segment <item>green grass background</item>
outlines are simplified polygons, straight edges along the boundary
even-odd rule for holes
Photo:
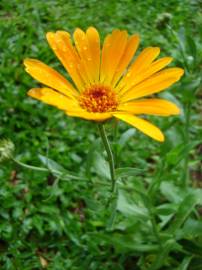
[[[187,213],[182,207],[191,197],[185,197],[197,191],[199,198],[202,184],[201,156],[202,152],[201,74],[202,54],[202,2],[198,0],[171,0],[167,1],[153,0],[120,0],[102,1],[96,0],[76,1],[0,0],[0,138],[10,138],[16,146],[15,155],[18,160],[34,166],[44,166],[43,160],[39,155],[47,156],[65,168],[81,176],[82,180],[71,180],[58,179],[50,173],[42,173],[22,168],[10,161],[5,161],[0,166],[0,270],[31,270],[42,269],[44,263],[49,270],[77,269],[128,270],[166,269],[171,270],[202,269],[202,226],[200,205],[198,201],[186,207]],[[45,33],[49,31],[64,30],[72,33],[76,27],[86,28],[94,25],[99,31],[102,38],[114,28],[126,29],[130,34],[137,33],[141,35],[141,48],[148,46],[161,46],[161,56],[166,55],[174,57],[174,65],[185,68],[185,75],[182,80],[160,96],[173,100],[180,106],[182,114],[176,117],[162,118],[151,117],[152,121],[162,129],[166,136],[166,142],[162,144],[154,141],[127,125],[119,123],[116,134],[114,130],[114,122],[107,124],[107,131],[113,144],[117,167],[131,167],[140,169],[137,175],[124,179],[125,185],[129,190],[120,193],[116,222],[111,228],[107,227],[110,217],[111,209],[105,206],[110,194],[109,185],[102,153],[103,149],[98,137],[98,131],[95,124],[85,121],[67,117],[61,112],[54,108],[31,99],[26,94],[27,90],[39,84],[25,73],[22,62],[25,57],[37,58],[65,74],[64,70],[50,49],[45,39]],[[161,208],[165,210],[163,222],[171,215],[171,219],[177,216],[180,220],[173,242],[167,237],[169,226],[165,225],[160,241],[162,245],[154,238],[152,230],[140,224],[150,224],[148,220],[144,221],[131,207],[136,205],[140,214],[144,212],[142,200],[132,190],[137,186],[142,190],[153,182],[152,178],[160,184],[151,193],[147,193],[152,209],[156,209],[155,216],[158,229],[162,220],[159,215]],[[174,232],[172,220],[170,231]]]

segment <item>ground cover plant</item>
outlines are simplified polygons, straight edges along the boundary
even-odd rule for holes
[[[202,172],[201,156],[202,152],[201,103],[202,19],[201,12],[202,6],[200,1],[134,1],[130,0],[108,1],[4,1],[0,2],[0,80],[1,84],[0,101],[0,148],[1,156],[0,179],[0,200],[1,204],[0,217],[0,269],[73,269],[142,269],[162,269],[169,270],[202,269],[202,225],[201,216],[202,194],[201,188]],[[111,196],[111,185],[106,153],[99,135],[99,131],[94,123],[69,117],[59,110],[29,98],[26,94],[27,90],[34,86],[38,87],[38,83],[25,73],[22,61],[28,57],[39,59],[67,76],[62,66],[56,59],[45,40],[45,33],[62,29],[72,33],[77,26],[85,30],[90,26],[96,27],[100,31],[102,42],[105,35],[115,28],[126,30],[131,34],[139,33],[141,37],[140,51],[147,46],[156,46],[161,48],[161,58],[168,55],[174,58],[173,65],[185,69],[185,76],[167,91],[160,93],[158,97],[172,101],[180,107],[182,113],[178,116],[163,118],[151,116],[146,118],[161,128],[165,135],[165,143],[160,143],[152,140],[126,124],[113,120],[104,125],[114,154],[117,183],[117,196]]]

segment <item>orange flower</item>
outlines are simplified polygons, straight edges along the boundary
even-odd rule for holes
[[[89,27],[85,33],[80,29],[76,29],[73,36],[75,46],[72,44],[70,34],[64,31],[58,31],[55,33],[49,32],[46,36],[49,44],[71,77],[73,82],[72,84],[55,70],[40,61],[33,59],[25,59],[24,63],[27,71],[31,76],[48,87],[35,88],[28,91],[28,95],[63,110],[68,115],[94,121],[101,122],[113,117],[120,119],[133,126],[149,136],[159,141],[164,141],[164,136],[160,130],[152,124],[145,120],[136,116],[143,114],[166,116],[179,114],[180,110],[176,105],[163,99],[154,98],[146,99],[139,99],[144,97],[161,91],[178,81],[184,72],[182,68],[170,68],[162,69],[172,61],[172,57],[164,57],[156,60],[161,50],[157,47],[149,47],[145,49],[138,55],[134,61],[131,61],[139,45],[139,35],[133,35],[129,37],[126,31],[115,30],[105,38],[102,50],[100,48],[100,39],[99,34],[95,28]]]

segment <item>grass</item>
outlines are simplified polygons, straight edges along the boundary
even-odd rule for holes
[[[49,160],[48,165],[50,172],[42,172],[26,169],[11,161],[4,161],[0,168],[0,218],[0,268],[4,270],[36,270],[44,268],[55,270],[67,269],[74,270],[110,270],[114,269],[167,270],[202,270],[202,230],[201,209],[202,201],[201,182],[202,176],[201,155],[202,151],[201,102],[202,29],[201,2],[184,0],[158,1],[153,0],[141,1],[124,0],[112,1],[89,0],[85,1],[33,1],[2,0],[0,4],[0,81],[1,85],[0,104],[0,138],[10,138],[15,145],[15,158],[32,166],[47,167],[47,156]],[[26,90],[38,84],[25,73],[22,63],[24,58],[31,57],[39,59],[64,73],[63,69],[51,51],[45,39],[45,32],[63,29],[72,33],[76,27],[86,28],[91,25],[97,27],[103,37],[114,28],[126,29],[130,34],[137,32],[142,36],[141,48],[148,46],[160,46],[162,50],[161,55],[171,55],[175,60],[173,64],[185,68],[185,75],[182,80],[160,96],[173,100],[180,106],[182,113],[179,117],[163,118],[150,118],[166,133],[166,142],[162,144],[153,141],[127,125],[119,123],[115,133],[114,122],[108,124],[106,128],[115,154],[116,168],[128,168],[116,170],[119,177],[119,192],[117,201],[107,208],[107,202],[110,196],[109,176],[101,142],[98,138],[98,129],[94,124],[77,119],[68,118],[61,112],[26,96]],[[82,179],[73,179],[66,170],[73,172]],[[55,174],[53,170],[63,171],[62,175]]]

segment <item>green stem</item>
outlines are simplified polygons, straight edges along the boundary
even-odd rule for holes
[[[34,170],[32,171],[37,171],[46,172],[58,175],[61,177],[62,176],[66,176],[72,179],[79,180],[84,180],[84,178],[82,177],[78,177],[69,173],[70,172],[64,173],[53,169],[47,168],[38,167],[30,165],[29,165],[19,161],[12,157],[11,160],[14,162],[18,165],[27,169]]]
[[[186,145],[189,144],[190,138],[189,140],[189,135],[190,119],[190,103],[188,103],[187,106],[185,114],[186,121],[185,124],[185,143]],[[189,182],[189,167],[188,169],[189,161],[189,152],[188,152],[185,157],[184,164],[183,176],[183,180],[184,186],[188,186]]]
[[[23,163],[19,161],[14,158],[12,158],[13,161],[20,166],[21,166],[25,168],[33,170],[46,172],[50,172],[50,170],[46,168],[44,168],[33,166]]]
[[[116,187],[115,170],[114,159],[113,154],[111,149],[110,144],[108,140],[104,126],[104,124],[98,124],[98,126],[101,138],[104,146],[107,153],[109,164],[111,178],[112,184],[112,192],[114,193]]]

